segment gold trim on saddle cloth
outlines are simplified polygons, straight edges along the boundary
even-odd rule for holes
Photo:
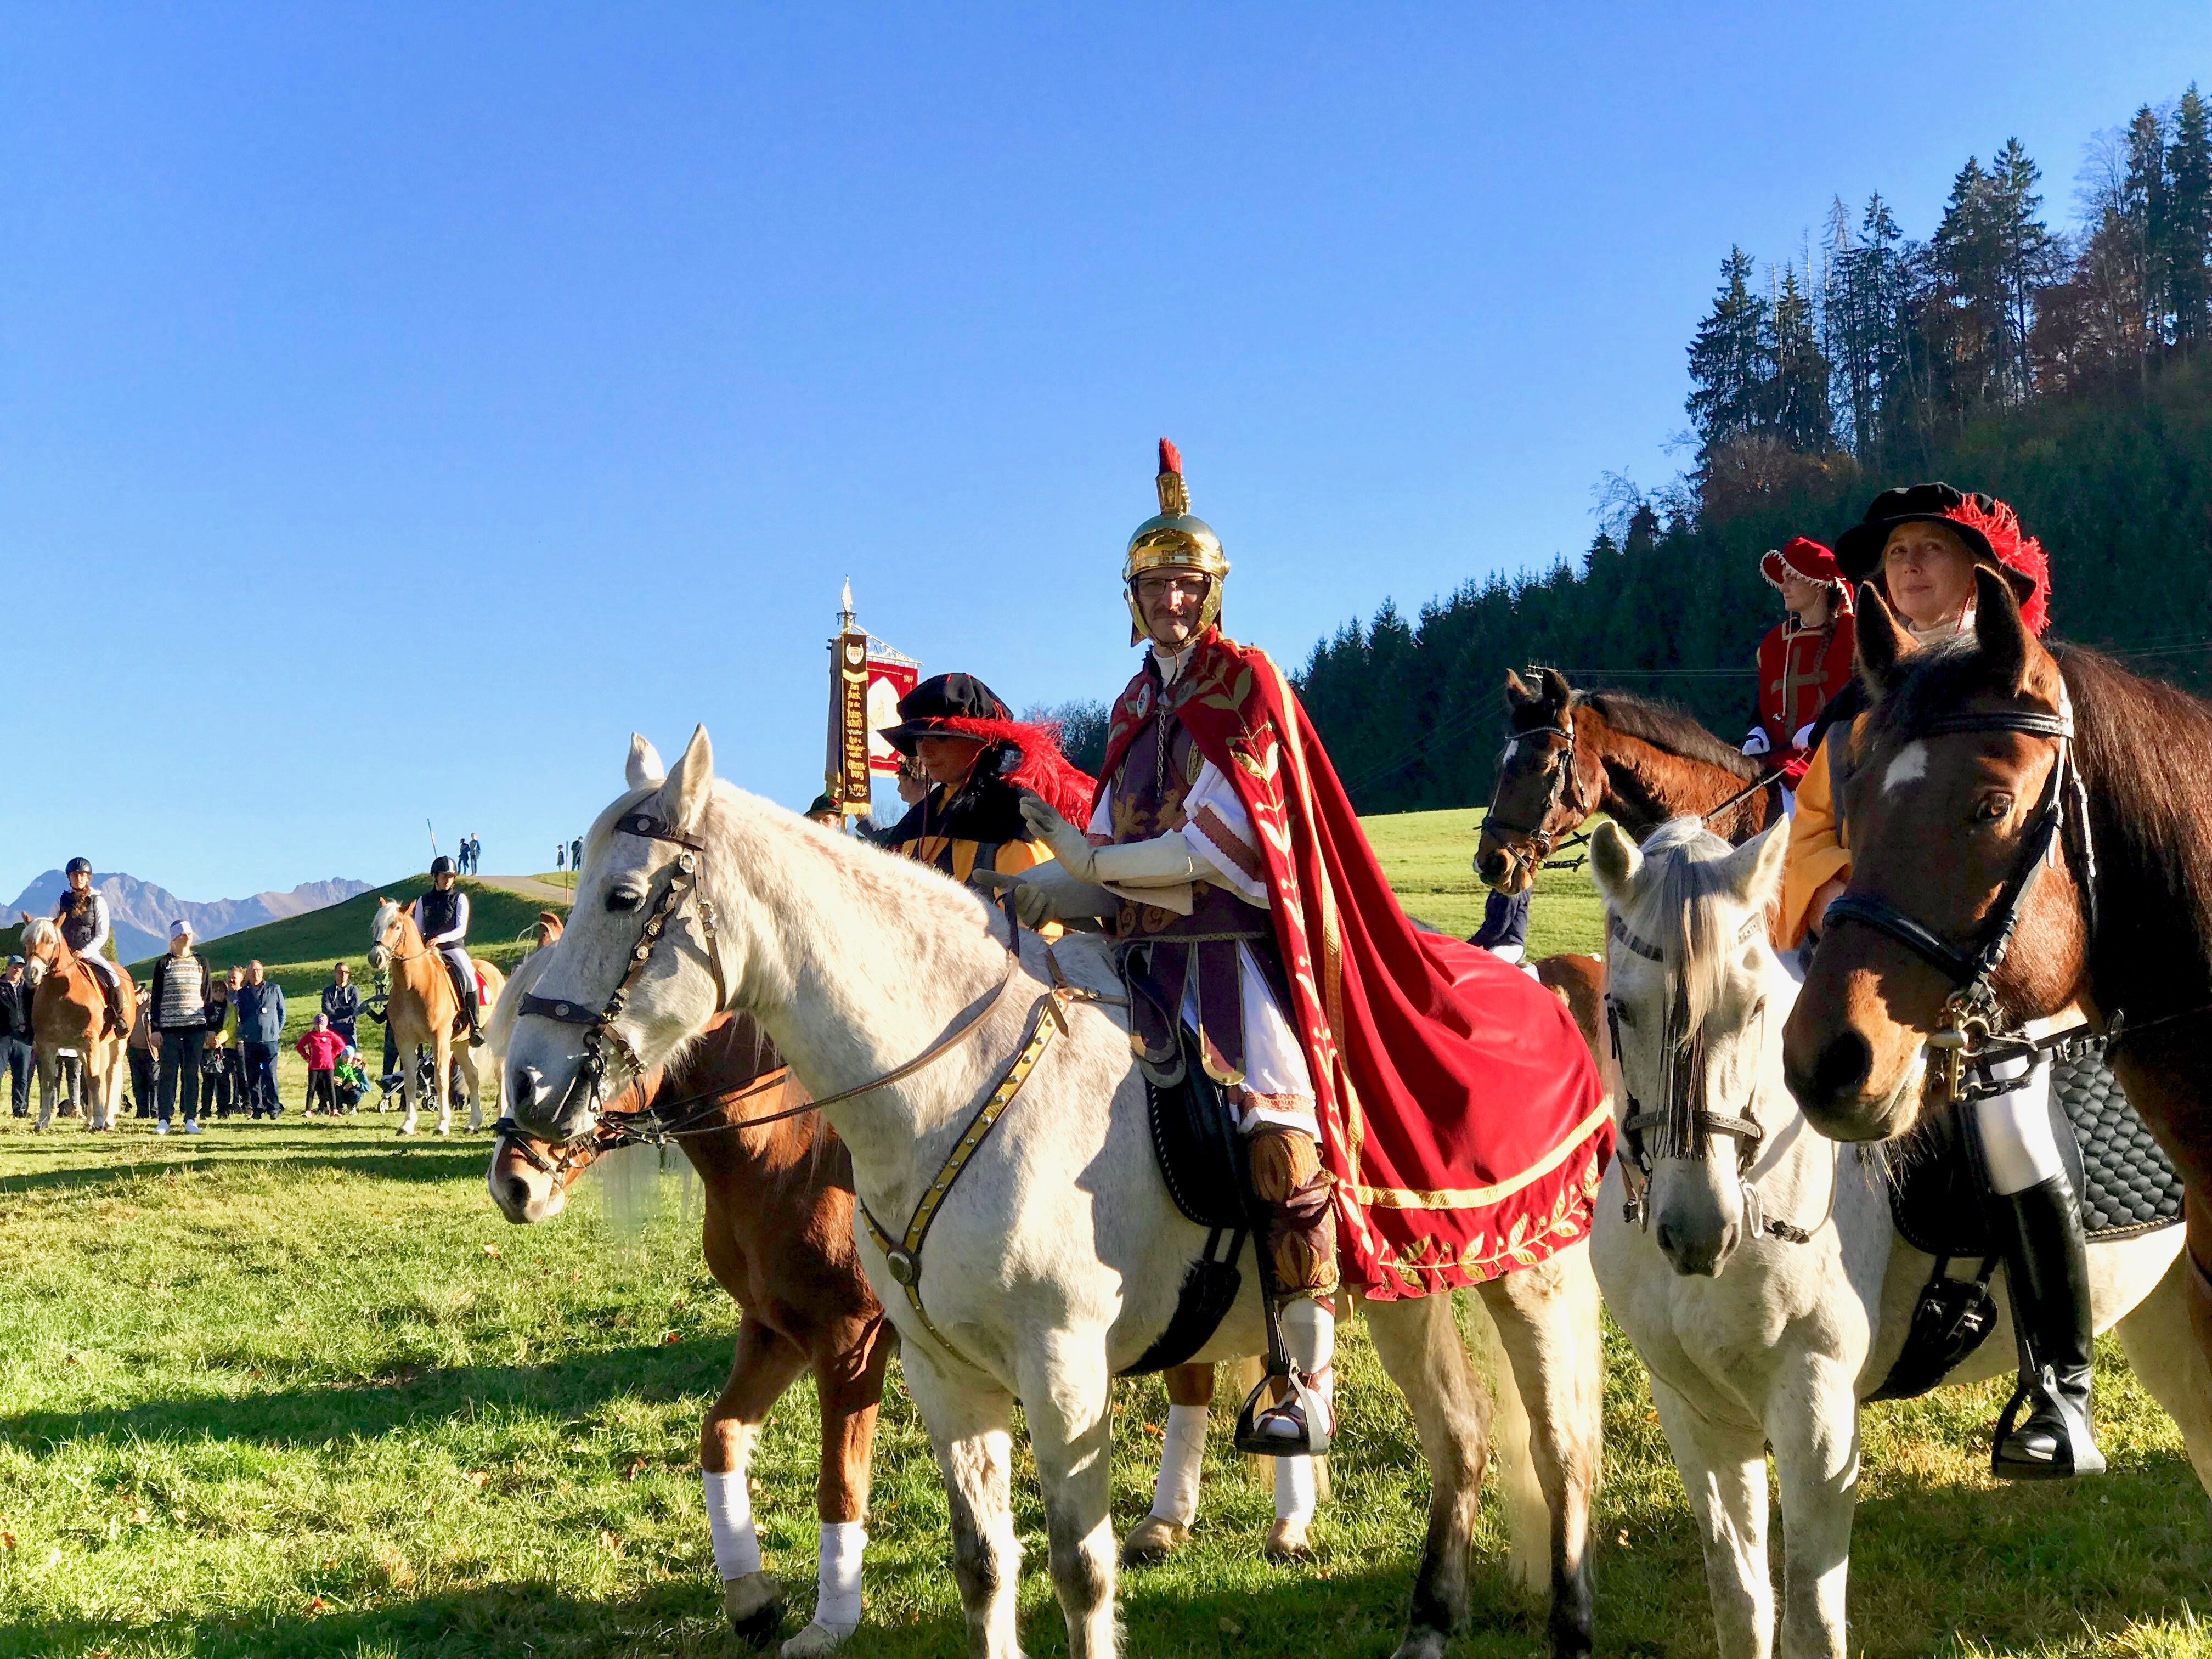
[[[977,1111],[919,1200],[901,1239],[896,1244],[856,1194],[856,1206],[875,1245],[885,1255],[888,1271],[904,1292],[910,1307],[931,1337],[951,1357],[973,1369],[981,1370],[938,1329],[926,1310],[920,1291],[921,1253],[929,1229],[954,1184],[1003,1114],[1010,1108],[1056,1034],[1068,1030],[1068,1006],[1082,994],[1057,983],[1039,998],[1024,1043],[994,1089]]]
[[[1576,1153],[1602,1124],[1610,1121],[1613,1109],[1608,1100],[1594,1109],[1563,1140],[1531,1167],[1502,1181],[1475,1188],[1423,1191],[1355,1186],[1352,1190],[1362,1203],[1401,1210],[1458,1210],[1479,1208],[1497,1203],[1551,1174]]]

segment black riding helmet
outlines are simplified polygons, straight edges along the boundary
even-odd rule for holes
[[[429,872],[434,878],[441,875],[452,875],[457,873],[453,860],[449,856],[439,855],[432,863]]]
[[[76,857],[70,860],[65,868],[65,877],[73,877],[80,873],[89,875],[93,872],[93,866],[89,860],[83,857]]]

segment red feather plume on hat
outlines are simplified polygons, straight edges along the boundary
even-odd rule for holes
[[[2015,512],[2006,503],[1990,496],[1990,509],[1984,511],[1972,495],[1959,506],[1947,510],[1944,516],[1979,532],[1987,541],[2001,565],[2032,580],[2033,590],[2021,605],[2022,620],[2031,635],[2040,638],[2048,625],[2051,583],[2048,556],[2038,539],[2024,533]]]
[[[938,729],[946,734],[975,738],[988,744],[1005,742],[1016,747],[1021,760],[1006,777],[1018,787],[1034,791],[1054,806],[1062,817],[1080,828],[1088,823],[1097,787],[1096,781],[1069,761],[1060,746],[1060,729],[1056,723],[953,717],[939,721]]]

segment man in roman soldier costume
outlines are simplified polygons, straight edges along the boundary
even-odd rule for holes
[[[94,968],[106,1001],[105,1033],[123,1036],[129,1029],[122,999],[121,970],[104,956],[111,937],[111,921],[106,896],[93,887],[90,860],[78,856],[69,860],[65,872],[67,885],[58,903],[53,919],[68,946]]]
[[[1757,654],[1759,682],[1758,715],[1742,746],[1745,754],[1763,757],[1782,769],[1784,787],[1791,798],[1810,761],[1810,750],[1801,740],[1829,699],[1850,681],[1854,670],[1855,627],[1850,590],[1828,547],[1799,536],[1778,550],[1769,550],[1760,562],[1761,574],[1781,592],[1788,615],[1763,638]]]
[[[988,685],[970,675],[957,672],[935,677],[915,686],[897,705],[900,722],[879,733],[927,780],[928,787],[884,842],[885,848],[931,866],[966,884],[978,870],[1015,875],[1052,856],[1022,814],[1023,790],[1033,790],[1066,811],[1079,811],[1087,803],[1094,781],[1063,757],[1052,726],[1017,720]]]
[[[1105,919],[1131,998],[1132,1048],[1155,1088],[1179,1085],[1189,1062],[1203,1066],[1248,1141],[1252,1192],[1269,1210],[1262,1273],[1276,1296],[1291,1388],[1254,1425],[1284,1455],[1327,1449],[1333,1430],[1334,1298],[1342,1273],[1366,1296],[1387,1299],[1471,1285],[1535,1262],[1583,1237],[1613,1132],[1589,1056],[1563,1004],[1488,951],[1414,929],[1398,906],[1293,690],[1266,654],[1229,640],[1218,627],[1229,562],[1212,528],[1191,514],[1178,453],[1163,439],[1157,483],[1161,510],[1130,538],[1122,571],[1134,642],[1148,646],[1142,668],[1113,705],[1103,773],[1085,834],[1041,799],[1024,799],[1024,815],[1058,858],[1021,881],[1016,902],[1024,921]]]

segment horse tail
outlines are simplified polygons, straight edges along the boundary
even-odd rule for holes
[[[1492,1316],[1480,1297],[1465,1297],[1481,1346],[1483,1368],[1492,1379],[1496,1406],[1492,1439],[1493,1464],[1498,1477],[1508,1531],[1510,1576],[1530,1595],[1546,1594],[1551,1577],[1549,1508],[1534,1470],[1530,1413]]]

